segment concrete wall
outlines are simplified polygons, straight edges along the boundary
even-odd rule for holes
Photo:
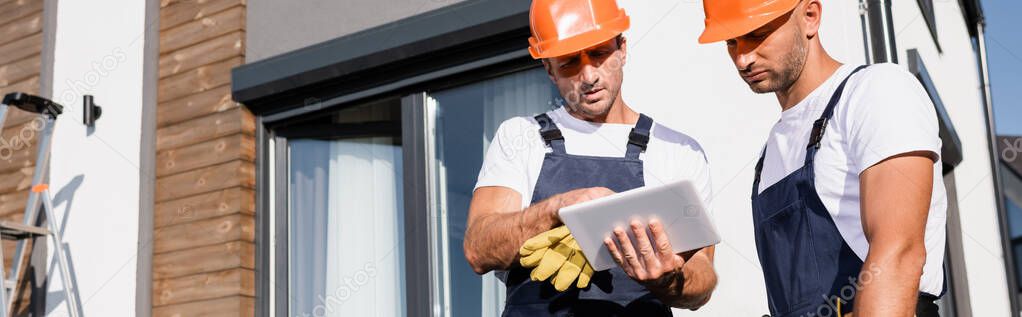
[[[338,37],[457,3],[465,0],[395,0],[389,1],[367,0],[347,0],[343,1],[321,0],[302,1],[299,5],[291,1],[267,0],[248,0],[247,19],[256,22],[250,24],[248,31],[246,57],[248,63],[253,62]]]
[[[101,2],[59,1],[53,71],[53,99],[66,106],[64,115],[59,118],[54,136],[51,164],[51,191],[54,197],[57,221],[63,230],[66,249],[70,256],[85,315],[106,316],[127,316],[135,314],[136,253],[138,240],[139,170],[142,98],[145,1],[115,0]],[[54,308],[50,314],[65,315],[63,289],[55,262],[51,261],[48,306]],[[105,111],[93,130],[81,124],[83,94],[92,94]]]

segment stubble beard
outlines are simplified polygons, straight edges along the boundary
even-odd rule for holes
[[[808,53],[808,45],[801,36],[801,32],[796,32],[796,36],[793,49],[788,52],[782,61],[783,68],[775,81],[772,81],[763,86],[754,84],[750,84],[750,88],[756,93],[770,93],[788,90],[798,79],[805,66]]]
[[[607,100],[602,100],[596,103],[591,107],[583,106],[584,98],[581,93],[573,93],[574,98],[567,98],[564,103],[565,107],[569,112],[580,115],[586,118],[596,118],[604,116],[607,114],[620,93],[619,89],[607,94],[609,95]]]

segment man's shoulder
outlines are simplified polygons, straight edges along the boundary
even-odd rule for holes
[[[871,65],[849,80],[845,93],[844,102],[848,104],[842,112],[846,115],[854,113],[854,117],[860,117],[868,112],[881,111],[898,111],[923,106],[931,108],[928,94],[914,75],[896,64],[884,63]]]
[[[528,130],[535,131],[540,127],[535,117],[540,114],[538,112],[537,114],[511,117],[502,121],[498,128],[498,132],[511,132]]]
[[[871,65],[862,70],[858,75],[849,80],[849,85],[856,91],[862,93],[867,93],[871,91],[889,91],[893,89],[903,89],[909,87],[916,87],[920,84],[913,74],[908,71],[897,64],[889,63],[880,63]],[[856,88],[865,88],[863,89],[854,89]]]
[[[495,142],[499,144],[503,147],[508,146],[518,147],[525,146],[531,146],[542,143],[539,133],[539,124],[534,117],[538,113],[533,115],[517,116],[511,117],[502,121],[495,132],[494,137]]]
[[[651,139],[656,140],[673,148],[699,153],[704,156],[703,149],[697,140],[693,137],[685,133],[659,122],[655,122],[651,134]]]

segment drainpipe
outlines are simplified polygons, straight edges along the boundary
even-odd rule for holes
[[[890,0],[860,0],[860,13],[866,45],[867,52],[867,62],[878,63],[898,63],[898,53],[896,45],[895,36],[892,20],[891,6],[892,4]]]
[[[873,59],[871,40],[871,36],[868,27],[868,23],[867,19],[868,15],[868,6],[865,0],[859,0],[859,12],[860,18],[861,32],[863,36],[864,60],[864,64],[870,64]]]

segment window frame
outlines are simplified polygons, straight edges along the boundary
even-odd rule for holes
[[[909,49],[906,53],[908,61],[908,69],[916,78],[927,93],[931,100],[934,106],[938,121],[939,129],[939,135],[942,141],[941,158],[944,165],[943,170],[944,175],[953,172],[954,168],[962,162],[963,156],[962,143],[948,112],[940,96],[937,88],[924,63],[921,55],[917,49]]]

